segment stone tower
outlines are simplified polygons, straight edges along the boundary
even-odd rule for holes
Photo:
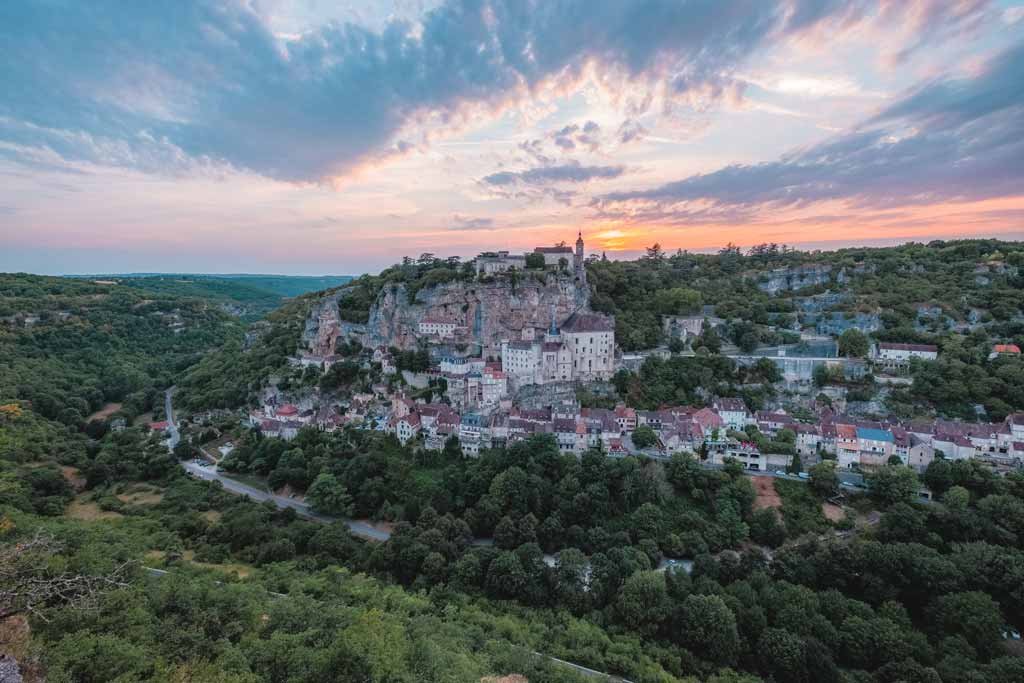
[[[576,276],[582,280],[585,280],[584,253],[584,242],[582,238],[582,232],[580,231],[575,245],[574,268]]]

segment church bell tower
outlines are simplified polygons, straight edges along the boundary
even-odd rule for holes
[[[584,280],[586,275],[584,264],[584,242],[582,238],[582,232],[579,230],[578,238],[575,244],[574,267],[576,276],[582,280]]]

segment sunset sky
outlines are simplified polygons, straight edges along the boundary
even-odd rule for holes
[[[971,236],[1024,239],[1024,2],[975,0],[448,0],[250,0],[143,2],[116,0],[10,0],[0,6],[0,270],[49,273],[154,272],[364,273],[376,271],[408,254],[473,255],[484,249],[524,249],[584,235],[589,250],[627,257],[649,244],[695,250],[770,242],[820,249]]]

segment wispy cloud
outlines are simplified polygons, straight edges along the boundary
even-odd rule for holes
[[[625,171],[625,166],[585,166],[577,162],[569,162],[564,164],[538,167],[522,171],[503,171],[491,174],[482,179],[483,183],[493,186],[504,186],[520,184],[541,186],[564,182],[573,183],[581,183],[596,179],[610,179],[620,177]]]
[[[776,161],[754,165],[732,165],[708,174],[695,175],[650,189],[603,194],[593,202],[601,215],[688,223],[715,220],[726,214],[740,221],[762,207],[798,207],[839,199],[859,208],[879,208],[1024,195],[1024,73],[1024,41],[993,59],[971,78],[946,77],[925,83],[894,102],[857,128],[810,147],[789,153]]]
[[[840,30],[864,15],[904,3],[891,0],[802,0],[684,3],[668,0],[631,3],[618,0],[449,0],[415,22],[394,17],[377,30],[350,23],[328,24],[281,38],[248,3],[201,0],[161,3],[122,2],[115,0],[63,3],[44,1],[0,4],[0,37],[6,53],[0,64],[0,114],[15,123],[0,130],[0,136],[18,149],[48,149],[63,159],[153,170],[203,164],[222,164],[289,181],[319,181],[404,154],[415,144],[407,137],[420,123],[441,129],[495,114],[552,86],[564,92],[578,85],[590,69],[597,68],[605,85],[627,82],[663,92],[664,98],[713,102],[736,90],[734,74],[755,51],[827,26]],[[985,0],[964,0],[951,12],[940,11],[935,0],[917,0],[912,17],[915,46],[970,20]]]
[[[456,214],[452,220],[452,225],[447,229],[451,231],[484,231],[497,229],[494,219],[485,217],[469,217]]]

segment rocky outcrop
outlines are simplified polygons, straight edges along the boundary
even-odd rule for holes
[[[514,285],[507,279],[497,278],[487,281],[451,282],[420,290],[412,301],[404,284],[398,283],[385,286],[372,307],[366,325],[356,325],[340,320],[337,301],[346,294],[344,289],[325,296],[312,306],[303,334],[303,345],[309,354],[322,357],[333,354],[338,337],[353,336],[366,346],[390,346],[413,350],[425,337],[419,333],[419,321],[426,319],[451,321],[460,326],[454,338],[445,340],[453,348],[468,348],[473,353],[498,356],[502,339],[520,339],[524,328],[548,328],[553,315],[559,324],[576,311],[589,311],[589,288],[569,274],[549,273],[542,279],[524,276]]]
[[[415,348],[420,338],[418,327],[420,320],[437,319],[455,322],[460,328],[454,341],[478,346],[483,355],[499,355],[502,339],[519,339],[524,328],[548,328],[553,316],[559,324],[576,311],[589,309],[589,289],[571,276],[550,273],[541,281],[535,278],[523,278],[513,286],[507,279],[498,279],[488,282],[453,282],[418,291],[412,303],[403,284],[384,287],[371,311],[364,335],[364,344],[394,346],[405,349]]]
[[[339,299],[346,294],[343,290],[339,290],[323,297],[312,306],[302,336],[303,345],[312,356],[325,357],[334,355],[337,339],[345,333],[344,324],[340,317],[338,305]]]
[[[818,265],[813,264],[786,268],[778,268],[759,275],[758,287],[763,291],[770,294],[775,294],[781,291],[790,291],[812,286],[825,285],[830,284],[832,277],[832,266],[827,264]]]
[[[0,654],[0,683],[22,683],[23,679],[20,668],[17,661],[13,658],[5,654]]]

